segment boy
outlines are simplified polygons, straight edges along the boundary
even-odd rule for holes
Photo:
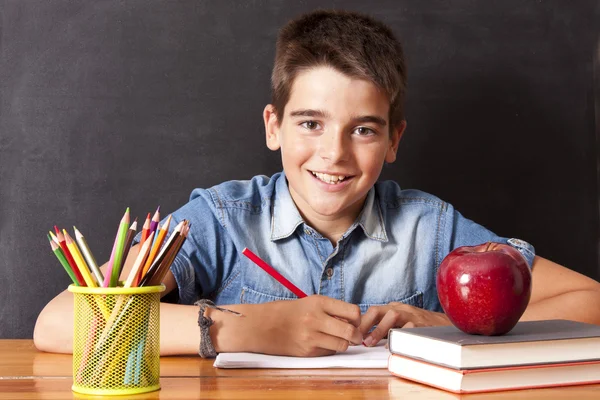
[[[600,285],[595,281],[533,254],[533,248],[524,241],[501,238],[458,213],[452,206],[431,195],[414,190],[402,190],[393,182],[376,182],[385,163],[394,163],[400,139],[406,128],[403,111],[406,75],[401,46],[386,25],[356,13],[318,11],[303,16],[287,24],[279,34],[272,78],[273,102],[264,109],[267,148],[281,151],[284,173],[225,183],[207,190],[195,189],[189,203],[174,213],[172,227],[183,218],[191,220],[193,230],[164,281],[168,292],[178,288],[180,304],[161,304],[161,354],[193,354],[199,349],[202,356],[212,356],[217,352],[245,351],[296,356],[318,356],[346,350],[350,344],[375,344],[392,327],[450,324],[438,302],[434,275],[443,258],[455,247],[492,241],[509,243],[521,251],[533,269],[532,299],[522,319],[567,318],[600,324]],[[40,314],[33,337],[39,350],[71,352],[72,296],[66,291],[52,300]],[[240,253],[247,246],[310,296],[299,299]],[[198,307],[191,305],[199,298],[212,300],[219,306],[241,313],[242,317],[202,306],[200,318],[205,323],[198,333]],[[123,274],[127,274],[138,248],[131,251]]]

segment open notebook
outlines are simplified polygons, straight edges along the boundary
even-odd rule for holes
[[[345,352],[329,356],[317,357],[299,357],[277,356],[243,352],[235,353],[222,353],[217,356],[213,367],[224,368],[283,368],[300,369],[323,368],[387,368],[388,364],[389,351],[385,346],[386,340],[382,340],[375,347],[366,347],[362,345],[352,346]]]

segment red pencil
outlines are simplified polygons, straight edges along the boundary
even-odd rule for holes
[[[80,286],[87,286],[85,281],[82,276],[76,263],[67,247],[64,235],[62,233],[56,225],[54,227],[59,244],[63,252],[66,259],[74,273]]]
[[[142,232],[140,242],[139,240],[140,245],[144,245],[143,244],[149,235],[150,233],[150,227],[151,215],[149,212],[145,221],[142,228]]]
[[[303,298],[307,296],[304,292],[297,287],[284,277],[278,272],[255,254],[245,247],[242,253],[257,265],[267,272],[270,275],[292,292],[299,298]]]

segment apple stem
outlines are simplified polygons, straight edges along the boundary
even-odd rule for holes
[[[491,248],[492,243],[493,242],[487,242],[486,252],[489,251],[490,246]]]

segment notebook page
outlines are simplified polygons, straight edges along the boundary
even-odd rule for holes
[[[388,364],[389,351],[385,346],[386,340],[382,340],[375,347],[366,347],[362,345],[350,346],[346,352],[322,357],[300,357],[278,356],[242,352],[234,353],[220,353],[216,358],[213,366],[219,368],[267,368],[300,369],[323,368],[387,368]]]

